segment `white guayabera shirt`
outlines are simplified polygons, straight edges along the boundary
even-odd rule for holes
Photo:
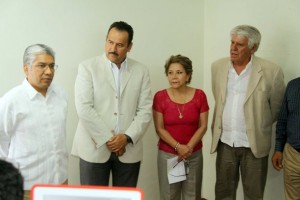
[[[67,181],[67,169],[68,157],[65,136],[67,108],[67,99],[63,90],[52,85],[48,88],[46,98],[36,91],[25,78],[22,84],[8,91],[0,100],[0,158],[11,162],[19,168],[24,178],[24,190],[30,190],[33,184],[43,183],[59,184]]]

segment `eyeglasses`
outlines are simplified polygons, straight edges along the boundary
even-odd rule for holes
[[[184,162],[185,170],[185,174],[179,175],[173,175],[172,173],[172,176],[180,177],[181,176],[185,176],[189,174],[190,162],[189,160],[182,160],[178,162],[172,167],[175,168],[180,162]]]
[[[49,64],[41,63],[34,66],[36,67],[42,71],[45,71],[47,68],[48,66],[51,71],[55,71],[58,67],[59,66],[53,63]]]

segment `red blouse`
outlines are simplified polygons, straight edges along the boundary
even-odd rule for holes
[[[166,89],[156,93],[154,97],[153,108],[154,110],[163,114],[164,127],[171,135],[171,136],[181,144],[187,144],[194,134],[198,128],[200,117],[200,113],[207,112],[209,108],[206,96],[204,92],[200,89],[196,89],[192,100],[184,104],[178,104],[172,101],[169,96]],[[159,149],[169,153],[176,154],[174,147],[170,146],[165,142],[161,138],[158,143]],[[194,147],[193,152],[199,150],[202,146],[202,141]],[[179,119],[179,113],[178,108],[182,114],[183,118]]]

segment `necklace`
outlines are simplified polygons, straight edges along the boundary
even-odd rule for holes
[[[184,98],[183,107],[182,105],[182,109],[181,111],[178,105],[177,101],[173,92],[173,90],[171,90],[172,92],[173,97],[175,101],[174,103],[175,103],[179,114],[178,118],[179,116],[179,119],[182,119],[183,117],[183,113],[186,101],[186,89],[185,91]]]
[[[183,117],[182,112],[183,114],[185,104],[183,104],[182,110],[181,112],[178,105],[176,102],[177,109],[179,113],[179,118],[182,119]]]

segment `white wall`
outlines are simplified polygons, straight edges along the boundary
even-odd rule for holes
[[[300,4],[299,0],[228,0],[191,0],[187,1],[179,0],[154,0],[150,1],[130,0],[101,1],[97,0],[0,0],[0,53],[1,67],[0,96],[14,86],[20,84],[24,77],[22,70],[22,58],[24,50],[28,45],[35,43],[45,43],[52,47],[57,53],[56,61],[59,65],[54,82],[65,88],[69,96],[69,108],[67,130],[68,147],[71,147],[77,120],[74,104],[73,92],[78,63],[87,58],[103,53],[105,37],[109,25],[115,21],[123,20],[132,25],[135,31],[134,45],[130,56],[148,65],[152,81],[152,87],[153,93],[169,86],[162,71],[165,60],[172,54],[182,54],[191,58],[194,65],[194,70],[192,86],[203,88],[207,93],[211,110],[210,119],[211,117],[214,103],[210,88],[210,63],[221,57],[228,56],[230,43],[229,32],[231,28],[239,24],[250,24],[256,26],[262,32],[262,44],[256,55],[272,60],[282,66],[287,81],[300,75],[299,60],[300,41],[299,37],[300,27],[296,24],[300,16],[299,10]],[[156,163],[157,140],[152,122],[144,139],[144,156],[138,186],[143,189],[147,200],[158,200],[158,187]],[[211,133],[209,129],[204,139],[204,165],[203,196],[209,199],[214,199],[215,168],[215,154],[209,154],[211,139]],[[283,199],[282,173],[278,173],[269,166],[269,172],[266,190],[265,199]],[[73,184],[79,184],[78,160],[70,156],[69,182]],[[242,191],[239,187],[238,199],[242,199]]]

